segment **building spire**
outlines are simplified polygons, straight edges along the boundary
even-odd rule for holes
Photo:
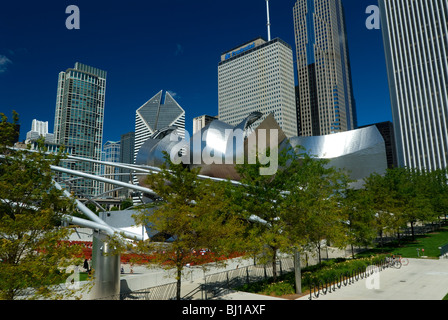
[[[266,0],[267,12],[267,21],[268,37],[268,41],[271,41],[271,33],[270,28],[271,24],[270,22],[269,5],[269,0]]]

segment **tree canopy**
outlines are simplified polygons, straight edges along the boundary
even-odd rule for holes
[[[63,154],[45,156],[43,152],[30,152],[10,149],[15,138],[15,128],[19,116],[15,114],[14,123],[7,122],[7,118],[2,114],[0,125],[0,153],[1,157],[0,162],[0,299],[12,300],[39,296],[57,298],[51,288],[56,284],[63,282],[68,275],[64,272],[69,266],[76,265],[81,262],[74,256],[80,253],[79,248],[72,246],[65,242],[70,232],[67,228],[60,227],[61,215],[66,214],[71,214],[75,209],[72,201],[63,196],[62,192],[53,187],[50,165],[58,163]]]

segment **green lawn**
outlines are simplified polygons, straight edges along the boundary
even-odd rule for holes
[[[375,253],[388,253],[398,255],[409,258],[417,258],[419,253],[420,257],[422,256],[426,256],[429,258],[438,258],[440,254],[440,250],[438,248],[444,245],[448,244],[448,225],[435,232],[425,235],[420,236],[416,236],[415,241],[409,240],[402,240],[399,246],[397,242],[386,245],[382,247],[369,250],[368,254]],[[420,249],[418,252],[416,249]]]

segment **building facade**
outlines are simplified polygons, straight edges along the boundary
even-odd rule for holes
[[[169,92],[163,92],[163,90],[159,92],[136,111],[135,131],[134,160],[136,159],[139,149],[149,137],[158,130],[172,126],[177,128],[177,133],[180,138],[185,138],[185,111],[176,101]]]
[[[218,117],[211,116],[207,115],[201,115],[203,116],[195,117],[193,120],[193,134],[194,134],[199,131],[206,126],[206,125],[215,120],[218,120]]]
[[[128,164],[134,164],[134,152],[135,136],[135,132],[130,132],[125,134],[121,135],[120,147],[120,158],[118,162]],[[127,169],[121,168],[120,171],[121,175],[119,180],[128,183],[133,180],[130,175],[131,171]]]
[[[42,137],[44,138],[46,143],[50,143],[48,144],[54,143],[54,134],[49,133],[48,125],[48,121],[39,121],[35,119],[32,122],[32,126],[30,131],[27,132],[26,139],[25,143],[27,144],[36,141],[40,138]]]
[[[297,136],[297,121],[295,97],[295,87],[293,57],[291,46],[278,38],[268,41],[261,38],[257,38],[222,54],[218,67],[218,84],[219,120],[233,126],[237,125],[253,112],[260,112],[265,115],[253,125],[259,125],[269,114],[273,114],[275,119],[288,137]]]
[[[418,0],[410,1],[388,0],[379,0],[381,16],[383,37],[386,57],[390,94],[399,165],[412,168],[431,170],[447,167],[448,158],[448,25],[448,5],[446,1],[440,0]]]
[[[121,145],[120,141],[107,141],[103,146],[102,156],[101,161],[113,163],[120,163],[120,155]],[[119,180],[120,168],[114,166],[106,165],[101,165],[101,176],[114,180]],[[100,193],[105,197],[118,197],[118,191],[111,192],[110,191],[114,190],[115,186],[110,184],[104,183],[100,183]],[[110,193],[104,194],[109,191]]]
[[[71,148],[73,155],[95,160],[101,160],[106,84],[107,72],[102,70],[82,64],[77,62],[74,67],[60,73],[59,76],[54,129],[55,143],[66,146]],[[100,191],[98,182],[85,179],[78,179],[72,181],[70,189],[80,196],[91,196],[96,194]],[[100,165],[84,162],[69,164],[70,169],[92,174],[100,174]]]
[[[293,10],[296,50],[298,85],[297,95],[300,135],[307,136],[319,136],[351,130],[357,128],[357,121],[355,101],[353,93],[344,11],[341,0],[297,0]]]

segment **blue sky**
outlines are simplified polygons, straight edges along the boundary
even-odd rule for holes
[[[218,110],[217,68],[221,53],[258,36],[267,37],[266,22],[266,8],[264,0],[232,0],[224,1],[202,0],[191,1],[179,0],[161,0],[114,2],[102,0],[86,1],[71,0],[67,1],[26,1],[2,3],[0,14],[0,111],[10,116],[13,109],[19,113],[21,121],[21,140],[25,139],[26,132],[30,130],[32,120],[49,121],[50,132],[53,132],[58,73],[72,67],[77,61],[108,71],[103,142],[120,139],[120,135],[134,130],[135,111],[160,90],[169,90],[186,112],[186,130],[192,132],[192,118],[203,114],[216,115]],[[354,91],[357,104],[359,125],[392,120],[381,30],[369,30],[364,26],[368,16],[365,12],[368,5],[377,5],[377,0],[342,0],[345,7]],[[271,37],[278,37],[290,44],[295,52],[292,10],[295,0],[270,0]],[[77,5],[80,10],[80,30],[68,30],[64,24],[68,16],[65,12],[68,5]]]

